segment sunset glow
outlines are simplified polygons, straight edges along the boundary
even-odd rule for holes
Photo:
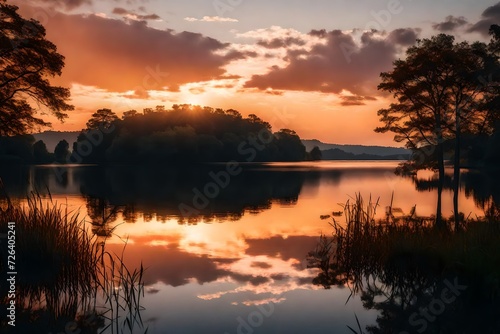
[[[387,1],[334,2],[323,0],[314,3],[275,1],[271,4],[262,0],[222,5],[216,1],[145,1],[74,1],[70,2],[32,0],[11,2],[20,6],[22,14],[40,20],[47,30],[47,36],[67,59],[62,77],[54,81],[71,88],[72,102],[77,108],[63,124],[48,116],[55,130],[70,131],[81,130],[89,116],[99,108],[110,108],[119,115],[130,109],[154,108],[158,105],[189,104],[239,110],[245,116],[253,113],[270,122],[274,129],[292,128],[303,138],[337,143],[395,145],[390,134],[376,134],[372,131],[378,124],[377,110],[391,102],[390,97],[377,91],[380,72],[390,69],[392,61],[402,56],[405,49],[419,38],[425,38],[438,32],[457,33],[460,39],[486,39],[488,23],[499,21],[485,9],[496,3],[489,0],[477,2],[460,1],[452,6],[438,2],[428,12],[426,2]],[[426,12],[423,21],[417,14]]]

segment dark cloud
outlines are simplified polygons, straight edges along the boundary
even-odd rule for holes
[[[228,52],[226,54],[226,58],[230,60],[236,60],[250,58],[254,58],[258,56],[258,53],[254,51],[240,51],[232,49],[233,50],[228,50]]]
[[[452,32],[461,27],[467,24],[468,22],[466,18],[462,16],[458,17],[455,17],[451,15],[448,15],[443,22],[433,24],[432,27],[436,30],[442,32]]]
[[[160,281],[168,285],[174,286],[180,286],[189,283],[190,279],[194,279],[201,284],[211,282],[230,274],[224,270],[219,269],[217,263],[212,259],[208,257],[189,253],[180,249],[178,245],[179,237],[168,238],[164,236],[158,236],[157,240],[164,240],[169,242],[168,246],[148,246],[144,244],[147,238],[134,238],[134,244],[127,244],[127,258],[131,267],[138,267],[142,261],[145,268],[145,284],[150,285]],[[123,246],[121,245],[110,245],[109,248],[119,254]]]
[[[414,45],[421,31],[421,29],[417,28],[418,29],[406,28],[399,28],[401,29],[396,29],[389,33],[387,40],[395,44],[398,44],[404,46],[409,46]]]
[[[477,32],[483,35],[488,36],[491,25],[500,23],[500,2],[496,4],[487,8],[481,15],[482,19],[477,22],[471,26],[468,30],[468,32]]]
[[[233,263],[236,259],[214,259],[207,256],[189,253],[179,248],[179,245],[173,239],[168,246],[148,246],[144,245],[145,238],[134,238],[134,244],[127,245],[127,259],[133,254],[137,256],[136,263],[127,263],[127,265],[136,266],[142,261],[146,269],[145,274],[145,284],[150,285],[160,281],[164,283],[175,287],[184,285],[188,283],[193,279],[200,284],[212,282],[223,277],[230,277],[236,281],[242,283],[249,283],[256,286],[269,282],[270,278],[258,275],[244,274],[219,268],[219,264],[224,263],[228,264]],[[109,248],[114,250],[114,247],[119,254],[121,245],[113,245]],[[159,240],[165,240],[165,236],[158,236]]]
[[[296,37],[287,37],[285,38],[276,38],[269,40],[261,40],[257,41],[257,44],[266,48],[273,49],[282,48],[286,48],[294,45],[301,46],[305,45],[306,41]]]
[[[47,5],[56,8],[61,9],[72,10],[79,7],[83,5],[90,5],[92,4],[92,0],[30,0],[27,2],[33,5]]]
[[[295,259],[302,262],[306,257],[308,252],[312,250],[316,247],[318,241],[318,237],[298,236],[291,236],[285,239],[279,236],[263,239],[245,239],[248,246],[245,254],[252,256],[266,255],[272,257],[278,257],[285,261],[292,259]]]
[[[138,88],[131,94],[126,94],[120,95],[123,97],[130,99],[148,99],[150,96],[147,90]]]
[[[254,261],[256,262],[252,262],[250,266],[253,268],[268,269],[273,268],[271,267],[273,266],[266,262],[260,262]]]
[[[275,281],[285,281],[289,279],[290,277],[288,275],[280,273],[281,274],[275,274],[271,275],[271,278]]]
[[[327,32],[323,30],[313,30],[308,34],[325,39],[325,44],[317,43],[309,52],[292,50],[288,52],[287,59],[290,63],[285,67],[272,67],[268,73],[263,75],[255,75],[245,84],[245,88],[257,88],[263,90],[271,89],[282,90],[315,91],[329,93],[339,93],[346,89],[356,95],[366,96],[374,92],[379,81],[379,74],[390,69],[392,64],[401,48],[413,44],[418,36],[419,30],[415,29],[396,29],[381,39],[381,34],[375,31],[366,32],[361,35],[361,44],[356,43],[352,35],[338,30]]]
[[[158,20],[162,18],[156,14],[148,14],[144,15],[142,14],[138,14],[133,11],[128,10],[120,7],[117,7],[113,9],[112,13],[115,14],[125,16],[130,16],[138,20]]]
[[[361,106],[366,104],[365,101],[372,101],[376,100],[376,98],[368,96],[352,95],[354,96],[342,96],[340,97],[342,101],[341,104],[343,106]]]
[[[253,285],[253,286],[257,286],[266,283],[270,281],[270,278],[262,276],[256,276],[237,273],[232,272],[228,274],[228,276],[241,283],[245,283],[247,282]]]
[[[277,96],[281,96],[285,93],[283,91],[271,90],[266,90],[265,93],[271,95]]]
[[[326,38],[328,36],[328,32],[324,29],[320,29],[322,30],[311,30],[309,33],[310,36],[312,36],[320,38]]]

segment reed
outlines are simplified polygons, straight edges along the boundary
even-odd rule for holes
[[[342,205],[345,221],[338,222],[335,214],[330,223],[332,230],[331,235],[321,235],[316,248],[308,254],[309,267],[318,268],[318,273],[312,282],[327,288],[334,286],[346,286],[352,291],[346,302],[354,295],[359,294],[365,308],[382,311],[377,318],[377,326],[366,326],[368,333],[407,332],[410,317],[440,296],[448,286],[445,282],[458,282],[466,288],[453,304],[447,305],[439,321],[429,323],[429,332],[497,332],[496,321],[500,305],[500,232],[498,220],[484,219],[467,220],[459,231],[451,228],[436,228],[428,218],[417,217],[412,209],[412,214],[395,219],[375,219],[375,213],[379,203],[370,199],[366,203],[359,194]],[[356,315],[356,327],[347,326],[351,333],[365,333]],[[478,329],[466,328],[468,323],[477,325]],[[464,320],[455,325],[455,319]],[[392,213],[392,207],[385,212]]]
[[[380,202],[370,199],[366,202],[359,194],[342,205],[344,221],[340,223],[334,216],[329,224],[333,227],[331,235],[322,235],[315,250],[309,253],[309,267],[321,268],[321,274],[315,279],[315,283],[327,287],[333,285],[352,285],[353,293],[357,291],[360,285],[370,277],[387,277],[389,272],[404,274],[409,272],[430,277],[442,277],[448,275],[461,275],[482,284],[483,290],[477,292],[483,295],[500,294],[500,230],[498,222],[482,219],[469,220],[464,223],[462,229],[455,231],[449,228],[439,229],[432,224],[428,224],[429,218],[422,218],[414,215],[404,216],[398,219],[376,219],[375,215]],[[477,283],[478,288],[482,285]]]
[[[144,268],[129,270],[124,262],[124,253],[117,255],[105,251],[104,243],[91,233],[91,226],[75,212],[69,212],[64,205],[53,202],[51,198],[43,198],[37,193],[32,193],[25,202],[14,203],[6,195],[0,208],[0,233],[6,233],[7,222],[15,222],[16,230],[16,265],[17,277],[16,302],[19,322],[26,326],[31,324],[33,328],[63,329],[68,322],[75,321],[83,330],[92,328],[95,333],[99,327],[104,327],[99,333],[136,333],[139,326],[144,332],[140,312],[144,309],[139,305],[144,294],[143,280]],[[6,273],[6,254],[3,254],[0,264],[0,272]],[[7,295],[5,290],[0,290],[0,302],[5,304]]]

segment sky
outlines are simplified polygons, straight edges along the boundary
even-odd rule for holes
[[[427,38],[440,33],[454,34],[458,40],[488,41],[488,29],[491,24],[500,22],[500,2],[484,0],[261,0],[8,0],[19,7],[21,15],[39,20],[47,28],[47,37],[65,57],[66,66],[61,77],[51,79],[53,83],[70,88],[75,109],[63,124],[47,114],[43,118],[52,122],[54,131],[81,131],[92,113],[101,108],[110,108],[120,117],[124,111],[185,103],[227,109],[236,109],[244,115],[255,114],[270,123],[276,131],[283,128],[294,129],[303,139],[317,139],[328,143],[397,146],[391,134],[378,134],[373,131],[379,124],[377,111],[388,106],[393,98],[377,90],[380,73],[391,69],[394,60],[404,58],[405,50],[416,43],[417,38]]]

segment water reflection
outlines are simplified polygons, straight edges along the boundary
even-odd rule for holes
[[[359,326],[359,332],[380,333],[499,333],[500,325],[497,315],[500,310],[500,289],[498,268],[496,264],[500,236],[498,222],[480,221],[466,223],[464,231],[453,232],[413,223],[412,219],[388,223],[376,220],[372,213],[376,204],[370,202],[365,204],[361,197],[357,196],[354,203],[347,203],[345,209],[345,226],[332,222],[333,236],[322,235],[313,250],[308,253],[308,267],[317,269],[318,273],[312,282],[328,290],[334,287],[348,287],[351,292],[348,301],[354,296],[359,296],[365,309],[378,311],[376,325]]]
[[[329,226],[318,216],[340,210],[337,204],[357,192],[380,199],[381,207],[389,205],[394,192],[394,205],[402,208],[407,213],[416,203],[418,215],[435,214],[435,198],[431,187],[417,191],[412,180],[395,176],[393,172],[396,162],[310,162],[293,164],[248,165],[205,207],[192,217],[181,217],[179,204],[193,202],[193,188],[201,189],[212,180],[209,173],[221,171],[225,165],[213,165],[196,168],[142,168],[127,166],[110,168],[91,166],[67,167],[63,179],[50,167],[19,168],[8,171],[0,167],[0,175],[12,196],[21,197],[35,189],[48,196],[48,188],[54,200],[65,204],[71,212],[79,212],[91,222],[93,234],[107,239],[106,250],[120,254],[124,239],[128,239],[126,265],[136,269],[142,261],[146,269],[144,276],[146,294],[144,319],[152,333],[174,332],[191,333],[208,332],[237,333],[238,317],[246,318],[259,305],[274,304],[276,311],[257,331],[264,333],[304,333],[313,322],[319,332],[347,332],[346,324],[356,328],[355,312],[363,325],[377,325],[375,320],[379,317],[382,332],[387,329],[383,317],[397,313],[398,308],[411,302],[411,293],[403,290],[411,287],[425,290],[445,283],[432,282],[425,276],[399,277],[397,272],[366,281],[361,290],[344,305],[351,292],[343,287],[352,277],[330,272],[311,283],[319,276],[315,269],[307,268],[306,255],[317,244],[320,233],[327,233]],[[495,189],[493,181],[482,181],[490,190],[474,187],[478,180],[473,176],[464,176],[461,206],[465,212],[483,213],[481,203],[487,203]],[[422,266],[439,269],[439,265],[424,257]],[[442,209],[451,213],[451,193],[447,192],[449,204]],[[396,292],[392,293],[385,287],[396,283]],[[192,322],[193,311],[200,320],[200,325]],[[384,210],[378,210],[377,217],[384,218]],[[412,263],[402,258],[394,262]],[[323,286],[332,288],[326,292],[321,290]],[[388,317],[387,322],[398,320]],[[409,298],[402,302],[403,294]]]
[[[226,187],[220,189],[215,197],[203,196],[203,192],[206,185],[214,182],[210,173],[216,174],[223,171],[218,165],[210,168],[155,168],[157,169],[129,167],[103,169],[98,167],[79,170],[75,173],[75,179],[81,184],[80,191],[88,200],[87,205],[94,211],[95,198],[104,199],[109,205],[124,207],[129,222],[134,218],[129,216],[139,211],[148,217],[154,215],[160,220],[165,220],[171,217],[179,217],[179,222],[186,223],[194,223],[200,220],[239,220],[245,211],[254,212],[259,212],[270,208],[273,201],[282,204],[292,204],[296,203],[305,179],[304,175],[300,173],[278,173],[245,171],[239,175],[232,177]],[[196,214],[184,217],[180,208],[181,204],[192,207]]]

